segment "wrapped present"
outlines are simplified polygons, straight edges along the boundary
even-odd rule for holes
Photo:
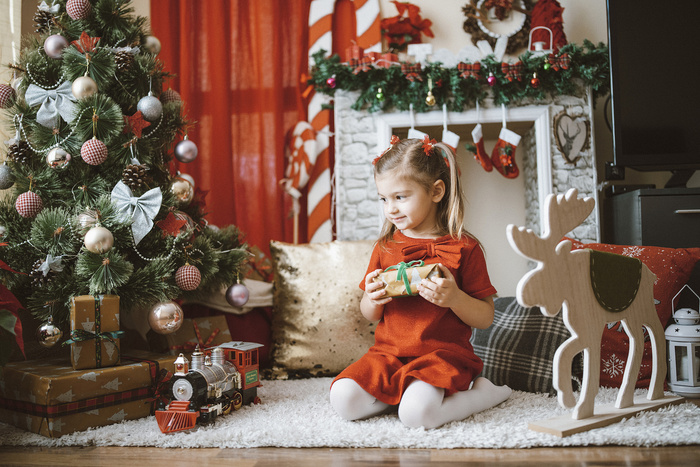
[[[214,316],[190,319],[183,320],[183,324],[176,332],[166,335],[169,349],[172,355],[176,355],[182,352],[191,352],[198,346],[203,350],[207,348],[216,346],[231,341],[231,336],[225,315]]]
[[[408,296],[417,294],[417,285],[424,279],[430,279],[434,277],[443,277],[442,272],[437,264],[425,264],[420,260],[416,260],[408,263],[402,262],[386,269],[375,278],[374,281],[383,283],[388,297]]]
[[[120,346],[119,339],[124,333],[120,331],[119,306],[119,296],[113,295],[84,295],[71,298],[70,322],[71,330],[70,339],[64,343],[71,345],[71,362],[73,369],[101,368],[118,364],[120,359]]]
[[[31,361],[13,362],[6,365],[0,374],[0,421],[52,438],[78,431],[144,417],[153,414],[166,382],[174,370],[174,356],[157,354],[143,351],[131,351],[124,355],[119,365],[106,368],[75,370],[61,357]]]

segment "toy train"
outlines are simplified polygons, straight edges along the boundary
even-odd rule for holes
[[[210,355],[206,355],[197,347],[192,354],[191,367],[182,352],[175,361],[175,372],[166,391],[166,398],[170,400],[162,409],[156,410],[155,415],[160,430],[164,433],[171,433],[191,429],[197,424],[206,424],[215,420],[218,416],[228,414],[232,410],[238,410],[243,404],[260,403],[256,389],[260,386],[259,373],[259,360],[258,349],[262,344],[243,342],[229,342],[213,348]]]

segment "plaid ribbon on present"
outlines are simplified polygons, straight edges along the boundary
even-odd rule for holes
[[[371,57],[367,56],[364,56],[360,59],[351,59],[349,62],[350,67],[354,67],[353,74],[357,75],[361,72],[366,72],[370,70],[373,62]]]
[[[414,64],[404,63],[401,66],[401,71],[409,81],[414,82],[417,80],[419,81],[423,81],[421,75],[420,76],[421,70],[421,63]]]
[[[460,77],[465,79],[471,77],[477,80],[481,79],[481,66],[480,62],[475,62],[474,64],[470,64],[462,62],[460,62],[457,67],[460,73]]]
[[[571,60],[567,52],[557,57],[555,54],[551,54],[547,57],[547,61],[556,72],[560,69],[568,69],[570,64]]]
[[[408,277],[407,270],[409,268],[416,267],[420,267],[424,265],[424,262],[421,260],[415,260],[408,263],[404,262],[401,262],[396,265],[388,267],[383,271],[386,272],[393,270],[397,270],[397,279],[403,281],[406,292],[409,295],[416,295],[412,293],[410,281]]]
[[[194,350],[198,345],[202,350],[209,347],[220,331],[220,328],[215,328],[206,341],[202,341],[201,333],[197,324],[196,321],[192,321],[193,326],[197,340],[197,342],[187,342],[183,344],[175,345],[170,347],[170,350],[186,350],[184,351]]]
[[[505,62],[502,63],[502,71],[506,78],[511,82],[515,80],[520,81],[522,80],[523,66],[522,61],[519,61],[514,64],[510,64]]]

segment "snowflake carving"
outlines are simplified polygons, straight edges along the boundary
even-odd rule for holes
[[[636,246],[630,246],[623,249],[622,254],[626,256],[633,257],[640,257],[644,250],[642,247]]]
[[[614,378],[619,376],[623,374],[625,366],[625,362],[617,357],[615,354],[611,354],[610,358],[603,361],[603,372],[604,372]]]

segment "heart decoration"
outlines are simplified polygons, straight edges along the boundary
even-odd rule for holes
[[[581,118],[574,118],[563,112],[554,117],[554,128],[556,144],[567,162],[575,165],[578,160],[581,156],[581,152],[590,146],[590,124],[588,120]]]

